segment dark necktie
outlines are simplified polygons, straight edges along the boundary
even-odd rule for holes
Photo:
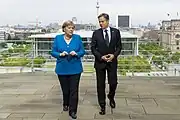
[[[109,45],[109,36],[107,31],[109,30],[105,30],[105,42],[108,47]]]

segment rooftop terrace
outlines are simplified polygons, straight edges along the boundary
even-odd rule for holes
[[[117,108],[113,110],[108,105],[107,110],[107,115],[101,117],[98,113],[99,109],[97,104],[96,89],[96,85],[95,76],[90,74],[83,74],[80,84],[80,96],[78,116],[78,120],[101,120],[99,119],[108,120],[179,120],[180,116],[180,77],[119,77],[119,84],[116,96]],[[69,120],[67,113],[62,112],[62,95],[59,84],[57,78],[55,74],[50,72],[45,73],[39,72],[34,73],[8,74],[0,74],[0,120]]]

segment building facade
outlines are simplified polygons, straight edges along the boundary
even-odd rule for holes
[[[169,21],[162,21],[162,26],[160,34],[161,42],[163,46],[169,49],[173,52],[179,52],[180,50],[180,19],[173,19]]]
[[[4,42],[5,38],[5,30],[1,28],[0,29],[0,42]]]
[[[128,15],[117,15],[116,22],[116,27],[119,28],[130,28],[130,23],[131,25],[130,20],[130,16]]]
[[[29,37],[32,40],[30,41],[31,43],[33,39],[34,47],[34,57],[41,56],[51,59],[52,59],[51,55],[49,54],[52,48],[53,41],[56,35],[61,34],[63,33],[50,33],[52,34],[37,35],[33,35]],[[122,50],[121,55],[130,56],[134,56],[138,55],[138,40],[137,36],[131,34],[127,32],[121,32],[122,42],[123,49]],[[76,31],[75,34],[79,34],[82,38],[83,43],[86,51],[86,55],[84,56],[83,60],[88,62],[89,61],[93,61],[94,59],[94,57],[91,52],[90,47],[91,39],[93,32],[94,31]]]

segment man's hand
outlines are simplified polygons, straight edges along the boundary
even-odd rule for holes
[[[107,55],[105,55],[100,58],[103,59],[101,60],[108,61]]]
[[[74,51],[72,51],[71,50],[70,55],[74,56],[78,54]]]
[[[64,50],[61,54],[60,52],[60,56],[65,56],[69,54],[65,51]]]
[[[112,54],[108,54],[108,56],[107,60],[108,58],[107,62],[112,62],[113,58],[114,60],[114,55]]]

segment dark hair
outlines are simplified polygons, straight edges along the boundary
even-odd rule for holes
[[[109,20],[109,15],[105,13],[101,13],[98,17],[98,19],[101,17],[103,17],[107,20]]]
[[[64,33],[64,28],[68,26],[73,26],[75,29],[75,27],[74,23],[70,20],[66,21],[65,21],[62,26],[62,29]]]

